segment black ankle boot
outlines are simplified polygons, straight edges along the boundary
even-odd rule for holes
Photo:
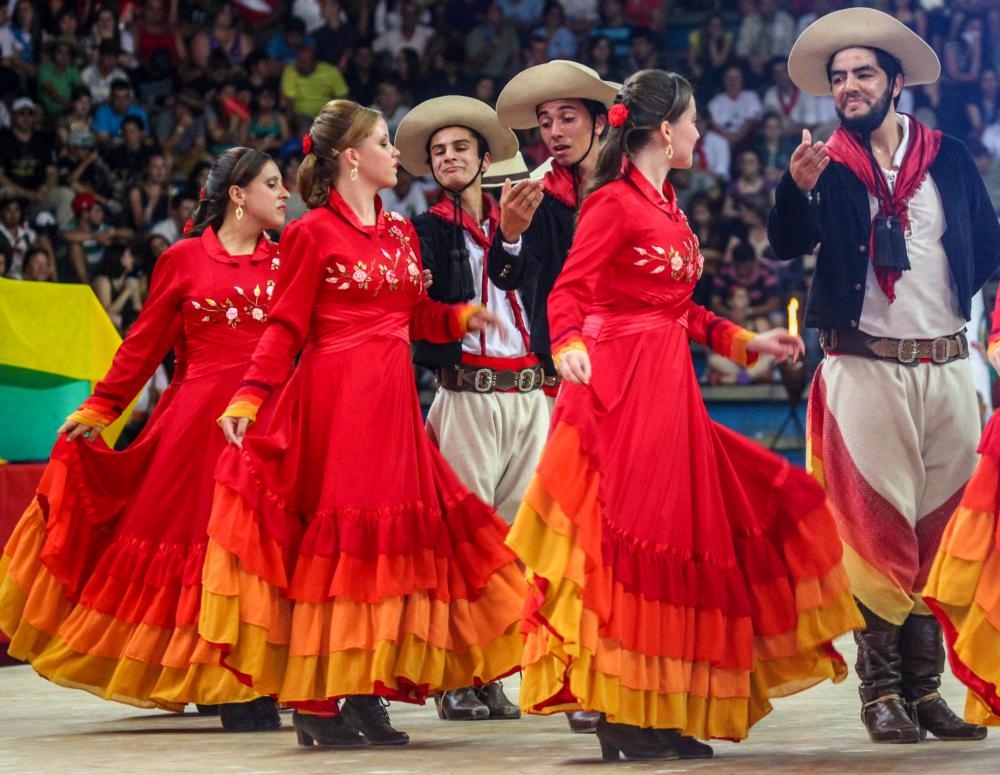
[[[485,705],[472,687],[465,687],[448,691],[440,695],[434,696],[439,718],[450,720],[481,720],[490,718],[490,709]]]
[[[336,748],[362,748],[368,745],[367,741],[340,716],[330,717],[300,713],[296,710],[293,714],[292,722],[296,732],[299,745],[306,747],[311,746],[315,743],[321,746]]]
[[[501,682],[493,681],[475,689],[477,695],[481,701],[489,710],[489,719],[517,719],[521,717],[520,708],[509,700],[504,693]]]
[[[369,744],[378,746],[391,745],[398,746],[409,743],[409,735],[392,727],[386,706],[387,702],[380,697],[367,695],[355,695],[346,697],[341,709],[341,715],[350,726],[362,733]]]
[[[657,733],[662,730],[646,729],[631,725],[612,723],[607,722],[605,716],[601,714],[596,729],[596,734],[600,742],[602,758],[607,761],[617,761],[621,753],[628,759],[679,759],[677,751]]]
[[[855,631],[854,635],[858,646],[856,671],[860,679],[859,692],[862,702],[861,719],[872,741],[876,743],[914,743],[920,741],[920,729],[913,720],[901,695],[901,662],[899,651],[900,627],[882,619],[859,603],[859,607],[866,621],[866,629]]]
[[[672,746],[677,752],[680,759],[712,758],[714,754],[712,747],[690,736],[681,734],[677,729],[658,729],[657,733],[660,738]]]
[[[596,733],[597,725],[601,717],[600,712],[579,710],[566,712],[567,719],[572,732],[578,734],[592,734]]]
[[[216,716],[220,715],[220,704],[197,704],[196,706],[198,715],[209,716]]]
[[[228,731],[241,732],[278,730],[281,726],[281,722],[276,703],[271,697],[259,697],[251,701],[242,703],[227,703],[219,705],[219,713],[222,727]]]
[[[986,727],[965,722],[951,710],[938,692],[945,661],[945,651],[940,624],[934,616],[910,615],[901,627],[899,650],[901,658],[903,696],[911,705],[913,714],[923,734],[929,732],[939,739],[949,741],[980,740],[988,736]]]

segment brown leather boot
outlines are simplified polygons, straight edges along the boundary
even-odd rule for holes
[[[502,682],[494,681],[477,688],[475,691],[482,703],[486,705],[489,710],[489,719],[517,719],[521,717],[521,712],[519,707],[508,699],[503,691]]]
[[[901,657],[902,695],[911,705],[912,713],[924,737],[928,731],[940,740],[951,741],[983,740],[987,735],[987,727],[966,723],[952,711],[938,692],[945,661],[945,651],[940,624],[934,616],[910,615],[901,627],[899,649]]]
[[[901,661],[898,649],[900,627],[884,620],[859,603],[859,608],[864,616],[867,627],[854,633],[858,648],[856,671],[860,679],[859,692],[863,705],[860,717],[874,743],[915,743],[920,741],[920,729],[911,717],[908,708],[901,695]]]
[[[451,690],[435,696],[435,703],[440,718],[450,720],[481,720],[490,718],[490,710],[482,701],[473,687],[464,687],[459,689]]]
[[[601,715],[599,712],[578,710],[566,712],[567,719],[572,732],[578,734],[595,734]]]

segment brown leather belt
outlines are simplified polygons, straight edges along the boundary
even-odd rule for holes
[[[439,369],[436,374],[439,386],[449,390],[483,393],[502,392],[517,392],[524,393],[540,389],[545,385],[556,383],[548,381],[555,378],[545,376],[542,366],[538,365],[517,370],[499,370],[486,367],[458,367],[454,369]]]
[[[953,335],[928,339],[900,339],[872,336],[858,330],[848,329],[821,329],[820,334],[821,347],[828,354],[839,354],[858,355],[863,357],[892,360],[905,365],[913,365],[923,362],[942,364],[968,357],[968,343],[964,330]]]

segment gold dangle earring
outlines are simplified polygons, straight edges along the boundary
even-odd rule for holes
[[[674,149],[673,151],[672,143],[668,143],[665,154],[668,161],[672,159],[674,154]]]
[[[242,205],[238,205],[235,212],[235,215],[238,220],[242,219],[244,215],[244,210]]]
[[[359,164],[356,163],[352,168],[349,175],[351,181],[357,181],[359,174]]]

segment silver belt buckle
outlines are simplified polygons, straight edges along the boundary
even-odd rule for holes
[[[913,363],[916,360],[918,351],[916,339],[902,339],[898,341],[897,352],[897,359],[900,363],[907,364]]]
[[[532,391],[536,386],[538,377],[535,368],[525,368],[520,370],[517,374],[516,384],[518,391],[523,393]]]
[[[476,392],[485,393],[492,391],[495,385],[495,375],[492,369],[486,368],[480,368],[475,373],[474,385]]]
[[[948,353],[950,341],[948,337],[940,337],[933,340],[931,346],[931,356],[934,363],[942,364],[948,362]]]

